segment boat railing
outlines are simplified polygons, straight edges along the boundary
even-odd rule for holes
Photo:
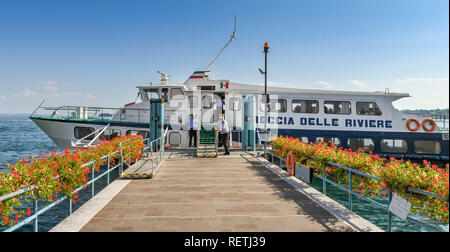
[[[73,138],[71,142],[72,146],[75,147],[94,147],[98,144],[98,140],[99,138],[103,133],[110,125],[110,123],[105,126],[106,127],[100,128],[89,134],[80,139]],[[89,140],[88,138],[92,137],[90,136],[94,136],[93,139]]]
[[[326,170],[327,166],[323,167],[322,175],[316,173],[314,177],[322,180],[322,193],[327,194],[327,184],[333,185],[333,188],[338,188],[339,190],[346,191],[348,195],[348,209],[353,212],[353,196],[363,200],[387,212],[388,232],[392,232],[392,214],[389,210],[389,206],[392,200],[392,196],[394,192],[391,188],[387,187],[385,192],[388,197],[387,205],[370,198],[365,197],[358,192],[353,192],[354,186],[352,183],[352,175],[355,176],[366,177],[383,182],[383,179],[377,177],[352,168],[329,161],[328,160],[327,165],[341,168],[347,171],[349,176],[349,182],[347,185],[343,184],[339,184],[328,178]],[[415,218],[408,216],[405,221],[414,223],[429,230],[437,232],[447,232],[449,231],[439,227],[439,223],[425,222]],[[415,188],[409,187],[408,190],[417,194],[436,198],[447,201],[447,206],[449,203],[449,198],[444,198],[440,195],[427,191]],[[272,150],[267,149],[267,153],[271,157],[266,159],[279,166],[283,168],[283,163],[286,164],[286,159],[273,153],[273,147]],[[311,168],[295,162],[295,168],[302,166],[306,168]],[[308,160],[317,160],[313,156],[309,156]],[[278,158],[279,162],[276,164],[274,158]],[[313,164],[309,162],[307,163],[313,166]],[[416,197],[414,194],[410,197]]]
[[[411,112],[406,114],[413,115],[424,118],[429,118],[435,121],[437,125],[438,128],[443,132],[448,132],[449,130],[449,114],[431,113],[417,113]]]
[[[121,108],[97,107],[77,106],[46,107],[40,106],[32,114],[30,117],[36,117],[52,119],[71,120],[105,122],[123,122],[142,123],[149,122],[150,118],[150,109],[134,108],[129,108],[125,107]]]

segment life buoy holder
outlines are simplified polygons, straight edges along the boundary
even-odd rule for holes
[[[428,132],[431,132],[435,130],[436,126],[436,122],[432,119],[428,119],[430,118],[423,120],[422,125],[423,129]],[[429,129],[427,126],[428,123],[431,123],[432,126]]]
[[[287,171],[291,176],[294,175],[295,164],[295,160],[292,151],[293,150],[289,151],[286,157],[286,163]]]
[[[416,119],[413,118],[409,119],[406,123],[407,128],[411,131],[415,131],[419,130],[421,125],[419,121]],[[414,128],[411,127],[411,122],[415,122],[416,123],[416,127]]]

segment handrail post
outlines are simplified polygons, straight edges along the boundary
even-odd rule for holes
[[[349,203],[350,211],[352,211],[352,173],[350,169],[349,172],[349,190],[348,188],[349,196]]]
[[[107,165],[107,174],[108,172],[107,179],[107,185],[111,184],[110,183],[110,171],[109,173],[110,167],[110,155],[112,154],[108,154]]]
[[[93,179],[92,186],[92,197],[94,197],[94,193],[95,183],[94,179],[95,177],[95,173],[94,175],[95,171],[94,169],[95,165],[95,162],[93,162],[92,165],[92,181]]]
[[[392,214],[388,209],[388,232],[391,232],[392,230]],[[389,194],[389,201],[388,205],[390,205],[392,200],[392,191],[388,190]],[[390,189],[389,187],[388,189]]]
[[[38,214],[37,216],[38,208],[38,199],[36,196],[36,199],[34,201],[34,214],[36,215],[34,221],[34,231],[37,232],[38,232]]]
[[[162,138],[164,137],[161,137],[160,140],[160,151],[159,149],[160,157],[160,163],[162,161],[163,157],[162,155],[164,147],[163,148],[163,143]]]
[[[69,215],[72,214],[72,202],[73,201],[69,200]]]
[[[124,173],[123,172],[123,154],[122,147],[122,143],[119,144],[120,150],[120,154],[121,158],[120,159],[121,165],[120,174]]]
[[[323,181],[322,179],[323,183],[323,191],[326,196],[326,178],[327,180],[326,175],[326,169],[324,165],[323,172]]]

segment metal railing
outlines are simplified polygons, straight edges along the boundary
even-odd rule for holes
[[[123,174],[124,167],[124,163],[127,167],[131,166],[131,165],[134,160],[131,159],[132,154],[131,149],[133,147],[132,142],[140,141],[139,140],[139,138],[130,138],[130,139],[123,141],[119,143],[120,161],[120,174]],[[145,143],[149,139],[145,139],[144,141],[144,145]],[[126,154],[124,156],[124,151],[127,150]]]
[[[77,106],[46,107],[41,107],[41,104],[29,117],[39,117],[55,119],[74,120],[95,120],[99,122],[125,122],[144,123],[150,121],[150,109],[134,108],[130,108],[126,107],[122,108],[95,107]]]
[[[167,127],[162,136],[151,141],[148,139],[150,138],[144,139],[144,144],[147,143],[144,147],[142,151],[144,158],[148,158],[151,162],[151,166],[152,174],[156,174],[156,173],[163,162],[165,157],[165,139],[167,135],[168,129]],[[123,156],[123,147],[121,144],[120,147],[121,157],[122,163],[120,175],[124,175],[123,166],[124,163],[128,165],[130,162],[130,158],[127,163],[126,159],[128,155]]]
[[[449,115],[448,113],[446,114],[431,113],[413,112],[409,112],[405,114],[420,116],[420,117],[429,118],[433,119],[437,124],[440,129],[445,131],[446,129],[448,132],[449,127],[448,123],[449,119]]]
[[[92,147],[98,144],[98,140],[99,138],[103,133],[110,125],[110,123],[105,126],[106,127],[100,128],[98,129],[80,139],[75,139],[74,137],[71,141],[71,145],[74,147]],[[87,140],[90,136],[94,136],[92,140]]]
[[[110,183],[110,173],[120,167],[123,168],[123,160],[121,156],[121,162],[115,166],[111,167],[111,162],[115,159],[112,157],[116,154],[121,153],[122,157],[122,150],[118,150],[101,157],[102,162],[106,161],[107,165],[107,170],[99,175],[95,176],[95,161],[91,161],[84,164],[80,167],[91,167],[91,172],[92,176],[90,180],[84,185],[79,187],[72,192],[72,195],[76,194],[79,190],[85,189],[85,186],[91,185],[91,196],[94,197],[95,193],[95,184],[94,182],[106,176],[107,178],[107,185],[111,184]],[[33,228],[35,232],[38,232],[38,217],[45,212],[50,209],[59,204],[69,198],[66,196],[62,196],[44,207],[40,209],[38,205],[39,198],[37,196],[33,203],[33,207],[34,209],[33,214],[22,220],[16,224],[3,231],[4,232],[10,232],[14,231],[23,226],[33,221]],[[34,185],[28,187],[6,195],[0,197],[0,202],[7,200],[30,191],[36,188]],[[69,215],[72,214],[72,206],[73,204],[71,200],[69,200]],[[145,139],[144,142],[149,140]],[[54,178],[58,178],[58,176]]]
[[[349,177],[349,182],[347,186],[343,186],[327,178],[326,171],[326,166],[323,167],[323,177],[315,173],[315,177],[322,180],[322,191],[326,196],[327,188],[327,182],[333,185],[339,189],[348,193],[349,210],[353,212],[353,203],[352,196],[356,196],[358,198],[368,202],[373,205],[387,211],[388,225],[388,232],[392,232],[392,214],[389,210],[389,206],[392,200],[392,192],[391,188],[387,188],[386,195],[388,195],[388,204],[386,205],[380,203],[372,199],[363,196],[356,192],[352,191],[353,187],[352,182],[352,175],[355,174],[377,180],[383,183],[383,179],[377,177],[333,162],[328,161],[326,165],[338,167],[348,171]],[[437,227],[408,216],[406,220],[414,223],[433,231],[440,232],[449,232]],[[415,188],[409,187],[408,190],[415,193],[432,197],[440,199],[447,201],[447,206],[450,199],[446,199],[439,195],[426,191]],[[279,158],[279,165],[282,169],[284,163],[287,161],[282,157],[275,154],[271,151],[267,149],[267,154],[271,154],[271,163],[274,163],[274,157]],[[309,160],[318,160],[313,157],[309,155]],[[296,166],[300,165],[306,168],[310,168],[301,164],[295,163]]]
[[[164,149],[165,143],[165,138],[167,134],[168,130],[168,128],[167,127],[163,135],[163,136],[149,142],[148,147],[147,147],[149,151],[149,156],[151,160],[152,168],[152,173],[155,174],[161,165],[164,159],[165,151],[165,147]]]

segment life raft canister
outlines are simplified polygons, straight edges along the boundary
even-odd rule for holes
[[[406,124],[407,128],[411,131],[415,131],[419,130],[421,125],[419,121],[417,119],[413,118],[412,118],[410,119],[406,122]],[[411,127],[411,122],[412,122],[416,123],[416,127],[414,128]]]
[[[286,157],[286,165],[287,171],[291,176],[294,175],[295,163],[295,162],[292,151],[293,150],[289,151]]]
[[[435,130],[436,126],[436,122],[432,119],[428,119],[430,118],[423,120],[422,125],[423,129],[428,132],[431,132]],[[428,123],[432,124],[431,125],[431,127],[427,127]]]

